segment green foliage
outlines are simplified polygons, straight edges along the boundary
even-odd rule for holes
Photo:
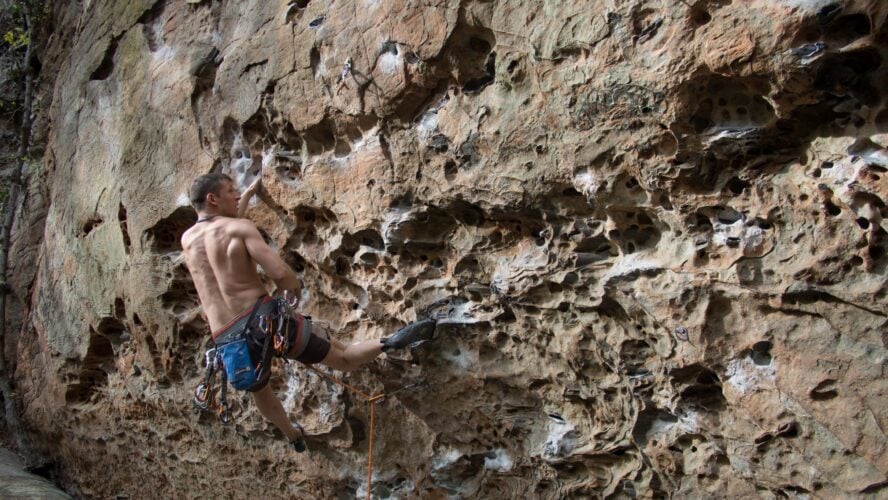
[[[16,27],[5,32],[3,38],[4,43],[14,49],[17,49],[28,45],[30,41],[28,34],[20,27]]]
[[[2,41],[0,45],[4,49],[18,49],[28,46],[31,42],[28,32],[27,19],[30,19],[31,24],[38,23],[44,18],[51,14],[50,3],[39,0],[0,0],[0,33],[2,33]]]

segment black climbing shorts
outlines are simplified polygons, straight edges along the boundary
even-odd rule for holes
[[[313,333],[311,317],[297,314],[295,317],[292,316],[283,320],[292,326],[289,333],[289,351],[284,357],[295,360],[308,365],[321,362],[327,355],[331,347],[330,342],[325,338]]]
[[[331,348],[331,343],[325,338],[319,336],[311,331],[311,322],[308,320],[302,322],[303,328],[303,332],[299,332],[303,338],[307,337],[304,348],[298,351],[298,346],[295,346],[286,357],[303,363],[309,365],[321,362],[327,355]]]

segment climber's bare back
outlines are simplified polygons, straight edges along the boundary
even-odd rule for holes
[[[190,272],[202,306],[209,322],[210,330],[214,332],[220,329],[237,314],[252,306],[258,298],[267,292],[257,273],[255,260],[251,257],[248,247],[250,240],[258,236],[258,231],[250,220],[217,216],[208,221],[196,223],[183,234],[181,240],[186,264]]]

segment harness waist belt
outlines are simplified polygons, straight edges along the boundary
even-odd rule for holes
[[[258,308],[253,315],[254,306],[242,312],[213,334],[213,338],[216,345],[223,345],[239,339],[246,330],[247,323],[252,313],[254,324],[259,321],[258,318],[264,315],[277,312],[277,300],[267,295],[259,303]],[[280,317],[275,320],[286,322],[286,335],[289,341],[289,354],[295,358],[303,353],[308,345],[311,335],[311,318],[297,313],[294,317]]]
[[[212,334],[214,341],[218,344],[224,344],[238,339],[240,334],[244,332],[247,322],[255,306],[251,307],[242,312],[217,331]],[[254,316],[258,316],[270,312],[276,307],[273,298],[266,295],[260,304]]]

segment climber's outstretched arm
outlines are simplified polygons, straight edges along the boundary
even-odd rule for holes
[[[261,185],[261,176],[258,176],[254,182],[243,192],[238,203],[237,214],[238,219],[244,217],[250,201],[258,191]]]

